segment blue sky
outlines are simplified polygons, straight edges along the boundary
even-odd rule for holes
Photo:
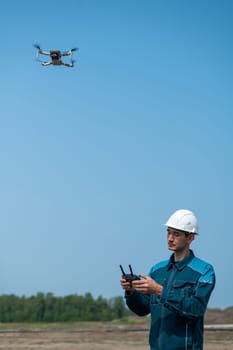
[[[108,298],[123,294],[119,284],[120,275],[119,264],[126,266],[131,263],[136,273],[147,273],[153,264],[168,257],[164,223],[173,211],[182,208],[194,210],[199,220],[200,234],[193,243],[192,247],[196,255],[212,263],[216,270],[217,284],[208,306],[223,308],[233,305],[232,250],[232,183],[233,169],[232,152],[233,68],[232,64],[233,4],[230,0],[190,0],[144,1],[140,0],[98,1],[73,0],[66,2],[60,1],[2,0],[0,13],[1,49],[0,159],[1,163],[0,183],[1,237],[0,274],[0,294],[33,295],[40,291],[59,295],[92,293],[94,297],[101,295]],[[75,53],[76,64],[74,68],[58,67],[43,67],[35,59],[34,43],[40,44],[43,49],[68,49],[77,45],[79,51]]]

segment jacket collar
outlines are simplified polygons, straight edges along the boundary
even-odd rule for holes
[[[190,254],[184,258],[184,259],[180,261],[175,263],[174,260],[174,252],[171,256],[169,260],[167,268],[168,270],[173,266],[175,265],[176,268],[181,271],[182,270],[184,269],[195,256],[192,250],[190,250]]]

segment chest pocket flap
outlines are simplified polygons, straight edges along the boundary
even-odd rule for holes
[[[178,292],[182,292],[183,295],[190,296],[195,294],[195,281],[179,280],[174,280],[173,282],[173,286],[174,290]]]

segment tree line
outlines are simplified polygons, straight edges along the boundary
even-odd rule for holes
[[[76,321],[110,321],[114,319],[118,319],[131,314],[125,306],[123,297],[120,296],[109,299],[104,298],[100,296],[95,299],[89,292],[84,295],[73,294],[61,297],[54,296],[53,293],[44,293],[40,292],[33,296],[28,297],[12,295],[0,295],[0,322],[4,323],[11,322],[53,322]]]

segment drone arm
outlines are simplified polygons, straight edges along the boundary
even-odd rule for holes
[[[78,50],[78,48],[73,48],[70,50],[62,52],[62,54],[60,55],[65,56],[70,56],[71,57],[74,51]]]
[[[50,56],[50,52],[41,50],[38,51],[38,52],[43,55],[45,55]]]
[[[62,56],[71,56],[71,51],[64,51],[66,52],[62,52],[61,55]]]
[[[52,61],[48,62],[41,62],[42,67],[43,66],[47,66],[52,64]]]
[[[66,63],[62,61],[61,60],[61,64],[67,67],[74,67],[74,61],[71,61],[71,63]]]

